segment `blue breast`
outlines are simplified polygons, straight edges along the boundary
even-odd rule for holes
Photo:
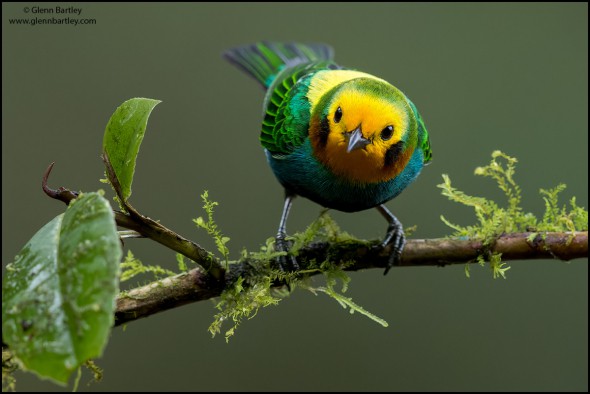
[[[346,212],[354,212],[369,209],[384,203],[399,195],[419,174],[423,166],[423,154],[420,149],[416,149],[405,169],[396,177],[388,181],[372,183],[353,182],[335,175],[313,156],[310,142],[307,138],[302,145],[289,155],[273,157],[269,152],[265,150],[269,164],[278,180],[288,191],[307,198],[325,207]]]

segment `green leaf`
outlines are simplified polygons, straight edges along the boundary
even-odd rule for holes
[[[136,160],[141,143],[143,139],[148,119],[153,108],[162,101],[144,98],[133,98],[120,105],[111,117],[106,127],[103,142],[103,151],[107,153],[110,162],[114,170],[122,189],[122,194],[125,201],[132,195],[131,186],[135,169]]]
[[[8,265],[2,288],[2,312],[3,340],[25,367],[43,377],[50,378],[65,385],[71,373],[87,360],[101,355],[114,321],[115,298],[118,291],[119,264],[122,254],[121,245],[118,237],[113,213],[109,203],[99,193],[86,193],[74,200],[64,214],[59,215],[37,232],[16,257],[14,262]]]

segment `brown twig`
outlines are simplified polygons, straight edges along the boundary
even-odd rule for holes
[[[119,182],[105,152],[103,158],[106,168],[107,176],[121,203],[126,212],[114,211],[117,226],[133,230],[147,238],[149,238],[187,257],[202,266],[206,275],[211,277],[218,281],[224,279],[225,271],[217,259],[199,245],[185,238],[152,219],[141,214],[130,205],[130,203],[123,198]],[[42,186],[45,193],[50,197],[61,201],[68,205],[74,199],[78,197],[79,193],[62,187],[55,190],[47,187],[47,181],[53,167],[54,163],[51,163],[43,176]]]
[[[225,286],[229,286],[238,275],[249,275],[256,268],[250,261],[244,260],[239,263],[231,265],[224,286],[219,282],[209,284],[201,269],[196,269],[125,292],[117,298],[116,319],[115,325],[119,325],[189,303],[209,299],[220,295]],[[544,237],[539,236],[532,242],[527,241],[531,233],[521,233],[507,234],[499,237],[490,252],[501,252],[503,260],[554,259],[567,260],[588,257],[588,231],[575,233],[546,233]],[[424,240],[408,240],[403,252],[399,266],[440,266],[475,262],[478,255],[485,249],[480,241],[449,239],[426,239]],[[332,262],[355,262],[344,269],[351,271],[374,268],[384,268],[388,262],[389,247],[376,254],[366,242],[347,242],[337,243],[313,243],[300,250],[297,258],[302,270],[306,268],[311,260],[324,261],[329,257]]]
[[[45,194],[52,198],[59,200],[63,202],[67,205],[74,199],[78,197],[79,193],[74,191],[71,191],[63,187],[59,187],[58,189],[53,189],[49,188],[47,184],[48,178],[51,172],[55,162],[52,162],[48,167],[45,172],[42,179],[42,188]]]
[[[133,230],[190,258],[201,266],[188,272],[171,277],[122,293],[117,299],[115,325],[119,325],[186,304],[219,296],[239,276],[256,275],[256,265],[247,259],[232,265],[228,271],[222,268],[218,260],[213,257],[203,248],[151,219],[140,214],[122,197],[120,185],[105,152],[104,160],[109,179],[127,213],[115,211],[115,219],[118,226]],[[529,242],[530,233],[505,234],[498,238],[492,246],[485,247],[479,240],[436,239],[408,240],[398,266],[443,266],[451,264],[475,262],[479,254],[502,253],[502,260],[547,259],[569,260],[588,256],[588,231],[573,234],[565,232],[539,235]],[[362,241],[332,242],[315,242],[299,250],[297,261],[302,270],[306,269],[312,261],[353,262],[344,269],[351,271],[374,268],[384,268],[389,260],[390,246],[376,251],[371,244]],[[47,187],[47,181],[54,163],[45,172],[42,184],[44,192],[49,196],[69,204],[79,193],[61,187],[56,190]]]

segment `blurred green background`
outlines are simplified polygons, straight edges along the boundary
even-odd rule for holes
[[[438,218],[442,214],[451,221],[470,225],[475,219],[471,210],[451,202],[440,194],[441,173],[448,173],[456,187],[505,202],[492,181],[472,175],[475,167],[489,163],[491,151],[499,149],[519,159],[516,180],[522,185],[524,209],[541,215],[544,204],[537,190],[567,183],[561,202],[577,195],[579,205],[588,206],[588,3],[496,4],[317,3],[127,4],[66,3],[82,9],[81,18],[95,18],[95,25],[11,25],[8,19],[38,16],[23,11],[24,6],[54,7],[49,3],[2,3],[2,263],[6,266],[40,227],[64,210],[63,205],[44,196],[39,185],[47,164],[56,161],[49,185],[88,191],[109,188],[97,181],[104,174],[100,154],[104,128],[115,107],[133,96],[162,99],[151,116],[138,161],[131,202],[138,210],[214,251],[211,239],[190,220],[203,214],[199,195],[206,189],[219,204],[216,217],[235,258],[243,247],[253,251],[276,232],[284,195],[267,165],[258,140],[263,94],[255,82],[221,59],[223,49],[263,39],[330,43],[340,64],[378,75],[404,91],[420,109],[431,135],[434,159],[414,184],[388,206],[406,226],[418,225],[414,238],[441,237],[452,232]],[[114,329],[103,357],[96,361],[106,371],[102,383],[87,385],[89,374],[85,371],[79,391],[228,391],[292,391],[296,390],[351,391],[588,390],[588,260],[566,262],[551,261],[514,262],[506,280],[493,280],[488,267],[473,266],[468,280],[462,265],[444,268],[397,268],[384,278],[381,269],[355,273],[347,295],[391,324],[386,329],[360,315],[349,315],[332,299],[300,290],[242,324],[228,345],[221,336],[211,339],[207,329],[215,312],[212,301],[189,305]],[[332,213],[343,229],[363,238],[382,238],[386,224],[375,210],[352,214]],[[125,243],[142,261],[176,269],[174,253],[145,239]],[[321,212],[318,205],[298,198],[289,221],[289,232],[303,229]],[[17,373],[17,390],[62,390],[29,373]]]

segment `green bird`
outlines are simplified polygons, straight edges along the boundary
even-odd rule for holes
[[[328,208],[353,213],[375,207],[388,222],[387,233],[379,247],[392,245],[393,250],[384,274],[399,261],[405,242],[402,224],[383,204],[399,195],[418,176],[424,165],[430,162],[432,155],[427,129],[415,105],[398,89],[381,78],[362,72],[342,67],[334,62],[332,48],[324,44],[261,42],[231,49],[223,53],[225,58],[258,81],[266,91],[263,106],[263,118],[260,140],[272,171],[285,190],[285,200],[275,245],[277,251],[288,251],[289,245],[286,239],[286,224],[293,198],[300,195]],[[298,269],[295,258],[280,258],[279,264],[283,270]]]

